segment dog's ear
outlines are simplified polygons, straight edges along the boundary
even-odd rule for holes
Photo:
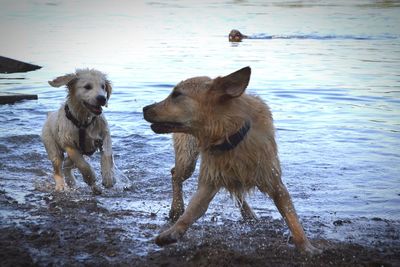
[[[65,85],[66,85],[72,81],[73,80],[77,78],[77,75],[72,73],[73,74],[67,74],[63,76],[58,77],[51,81],[48,81],[49,84],[54,87],[59,87]]]
[[[215,78],[212,85],[212,90],[216,90],[221,93],[221,102],[232,98],[238,97],[243,94],[248,85],[250,79],[251,71],[251,67],[246,67],[241,69],[226,76],[220,77]]]
[[[112,88],[111,83],[107,78],[105,81],[105,89],[107,93],[107,101],[110,97],[112,92]]]

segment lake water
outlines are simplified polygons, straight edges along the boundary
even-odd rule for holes
[[[170,169],[174,161],[170,135],[155,135],[142,115],[142,107],[165,98],[176,83],[193,76],[216,76],[225,75],[245,66],[251,66],[253,74],[247,91],[262,97],[270,106],[274,116],[284,181],[289,188],[300,218],[314,218],[326,222],[344,218],[369,218],[400,220],[400,1],[134,1],[31,1],[1,1],[0,18],[0,55],[44,66],[39,71],[20,74],[0,74],[0,92],[36,93],[39,100],[0,106],[0,188],[20,203],[28,202],[32,195],[50,194],[53,185],[51,165],[40,140],[40,132],[48,111],[56,110],[65,99],[66,89],[49,87],[47,80],[83,67],[96,68],[107,73],[115,88],[105,113],[111,128],[119,182],[117,189],[107,191],[96,199],[105,207],[111,209],[123,208],[167,215],[171,198]],[[212,217],[239,220],[241,216],[227,192],[220,192],[201,221]],[[258,216],[279,216],[272,202],[258,192],[248,198]],[[264,39],[250,39],[234,44],[228,42],[228,32],[234,28],[253,37],[277,36],[282,38]],[[1,215],[3,224],[15,222],[16,214],[3,208]],[[185,183],[185,200],[189,199],[196,186],[196,177]],[[82,195],[91,196],[81,181],[79,189]],[[98,155],[91,160],[98,173]],[[135,189],[125,191],[118,189],[132,185]]]

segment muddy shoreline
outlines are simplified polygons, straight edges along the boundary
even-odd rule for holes
[[[15,214],[0,224],[0,266],[7,266],[183,266],[400,266],[400,222],[379,219],[337,220],[328,226],[318,222],[318,218],[304,218],[303,222],[308,232],[313,236],[312,243],[325,250],[322,254],[314,257],[300,254],[294,249],[283,221],[267,217],[260,218],[258,222],[248,223],[238,220],[225,219],[201,221],[193,226],[179,244],[160,249],[153,242],[155,235],[168,225],[165,215],[152,212],[140,212],[133,210],[110,211],[103,207],[97,199],[89,194],[83,197],[81,192],[59,194],[49,193],[29,194],[25,196],[25,203],[20,203],[2,189],[0,193],[0,205],[2,213],[11,212]],[[348,235],[346,241],[326,240],[323,235],[326,228],[342,229]],[[361,233],[360,239],[351,236],[357,232]],[[130,188],[121,194],[131,194]],[[136,229],[133,233],[128,230],[129,226]],[[160,225],[157,220],[165,221]]]

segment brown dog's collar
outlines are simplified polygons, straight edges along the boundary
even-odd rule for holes
[[[225,152],[234,149],[244,138],[250,129],[251,125],[250,121],[246,121],[244,125],[239,130],[239,131],[234,134],[230,136],[222,143],[217,145],[211,146],[211,151],[217,152],[215,151]]]
[[[93,123],[96,118],[96,116],[93,117],[92,120],[89,121],[85,123],[79,122],[72,114],[70,110],[68,105],[66,104],[64,108],[66,116],[77,128],[82,129],[80,128],[85,129]]]

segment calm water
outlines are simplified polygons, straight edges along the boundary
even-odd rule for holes
[[[147,1],[133,4],[129,1],[119,1],[111,4],[106,1],[50,1],[1,1],[0,18],[0,54],[44,66],[39,71],[22,74],[0,74],[0,92],[38,93],[40,100],[0,106],[0,188],[21,202],[27,201],[29,194],[47,194],[53,183],[50,164],[40,140],[40,132],[47,112],[58,108],[65,98],[65,89],[50,87],[46,81],[80,67],[96,68],[108,74],[114,86],[114,93],[105,112],[111,127],[120,188],[132,184],[137,188],[131,193],[122,193],[118,190],[107,192],[97,199],[108,209],[117,209],[120,204],[129,209],[167,214],[171,197],[169,169],[173,164],[173,153],[169,135],[155,135],[141,116],[142,107],[164,98],[178,81],[194,76],[205,75],[213,77],[227,74],[249,64],[253,70],[248,92],[260,95],[270,106],[273,111],[285,182],[291,193],[300,217],[320,216],[320,220],[330,221],[340,218],[378,217],[388,219],[400,219],[400,26],[400,1],[220,1]],[[216,217],[240,219],[239,213],[227,193],[221,192],[210,206],[210,210],[204,218]],[[256,192],[249,200],[258,216],[278,215],[271,201]],[[246,34],[258,37],[277,35],[286,38],[246,40],[238,44],[229,44],[227,35],[233,27]],[[196,179],[192,178],[186,184],[185,198],[189,199],[195,187]],[[91,162],[98,167],[98,155]],[[4,211],[2,218],[12,220]],[[81,190],[85,193],[85,185],[81,183]]]

